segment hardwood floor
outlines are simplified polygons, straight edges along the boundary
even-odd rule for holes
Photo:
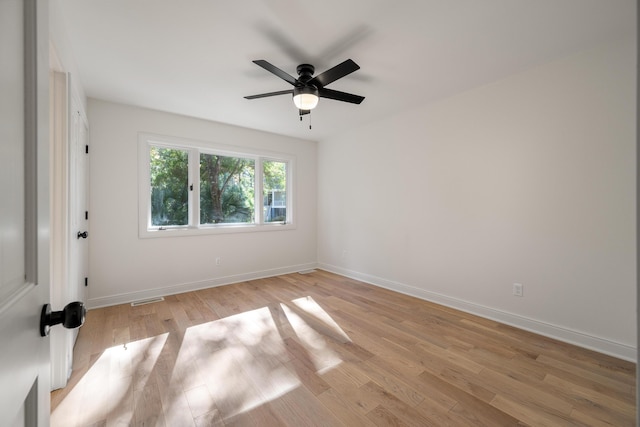
[[[75,348],[73,372],[68,387],[52,393],[52,426],[283,426],[358,426],[362,425],[459,426],[563,425],[635,426],[635,364],[556,341],[494,322],[322,271],[308,274],[293,274],[165,297],[165,301],[139,306],[122,305],[89,311]]]

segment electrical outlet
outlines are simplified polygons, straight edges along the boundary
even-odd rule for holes
[[[513,286],[513,295],[515,296],[522,297],[523,295],[523,285],[519,283],[514,283]]]
[[[221,259],[220,257],[216,257],[215,262],[216,265],[221,265]]]

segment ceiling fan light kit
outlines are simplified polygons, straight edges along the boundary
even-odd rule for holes
[[[293,89],[248,96],[245,96],[246,99],[254,99],[287,94],[293,94],[293,101],[301,116],[308,113],[317,106],[320,97],[356,104],[360,104],[364,99],[364,97],[348,93],[325,88],[325,86],[361,68],[353,60],[349,59],[340,64],[314,77],[313,76],[315,69],[313,65],[307,64],[300,64],[297,68],[298,77],[297,79],[280,69],[271,64],[265,60],[255,60],[254,63],[294,86]]]
[[[296,106],[299,110],[310,110],[314,109],[317,105],[319,100],[318,93],[318,89],[312,86],[306,86],[304,87],[297,87],[293,89],[293,101]]]

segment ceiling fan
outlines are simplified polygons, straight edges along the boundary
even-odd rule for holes
[[[315,69],[313,65],[307,64],[301,64],[297,66],[297,72],[299,77],[297,79],[280,69],[265,60],[255,60],[254,63],[268,71],[292,85],[292,89],[249,96],[245,96],[246,99],[254,99],[279,95],[292,94],[294,103],[299,110],[300,116],[308,113],[317,106],[319,97],[357,104],[361,104],[365,97],[348,93],[330,89],[324,87],[331,83],[361,68],[353,61],[349,59],[314,77],[313,76]]]

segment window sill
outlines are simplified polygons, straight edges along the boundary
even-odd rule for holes
[[[154,238],[177,237],[207,235],[225,234],[234,233],[246,233],[263,232],[291,230],[296,228],[295,224],[291,223],[284,224],[282,223],[274,223],[272,224],[248,224],[228,225],[230,224],[193,227],[181,227],[162,229],[142,229],[139,233],[139,238]]]

